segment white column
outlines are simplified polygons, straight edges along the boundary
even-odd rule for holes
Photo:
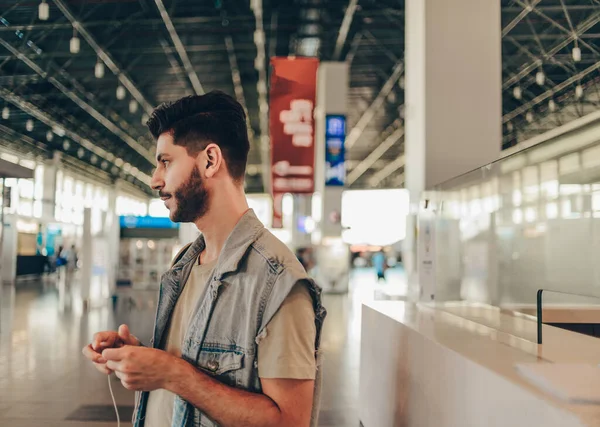
[[[291,240],[291,246],[294,250],[298,248],[311,246],[311,234],[299,230],[299,225],[301,218],[306,218],[311,216],[312,212],[311,200],[312,200],[310,195],[303,195],[294,195],[294,208],[292,217]]]
[[[194,223],[180,223],[179,232],[179,243],[180,247],[182,247],[189,243],[195,241],[200,234],[199,231]]]
[[[119,183],[117,182],[109,188],[108,197],[108,208],[104,220],[104,230],[106,237],[108,250],[108,261],[107,278],[109,286],[109,295],[113,295],[116,290],[117,273],[119,265],[120,239],[120,230],[119,217],[116,211],[116,204],[119,187]]]
[[[502,132],[501,125],[501,26],[500,3],[476,0],[407,0],[405,17],[406,25],[406,88],[405,92],[406,106],[405,126],[406,130],[406,186],[410,193],[412,214],[408,219],[404,258],[411,282],[415,283],[419,267],[416,255],[417,216],[424,191],[431,190],[438,184],[499,159]]]
[[[53,158],[44,162],[43,185],[42,214],[42,220],[47,223],[55,221],[56,188],[57,184],[57,173],[61,165],[62,153],[58,152],[53,152]]]
[[[91,229],[91,208],[85,208],[84,210],[83,233],[81,242],[81,249],[79,252],[79,257],[81,261],[81,268],[79,273],[80,281],[80,298],[84,305],[84,308],[91,308],[93,301],[91,301],[91,292],[92,276],[93,256],[92,252],[93,248],[93,239]],[[73,286],[74,282],[68,285]]]
[[[343,293],[347,292],[349,283],[350,255],[348,245],[344,244],[341,237],[342,233],[341,218],[341,200],[344,186],[326,186],[326,164],[325,160],[326,146],[326,115],[346,115],[347,110],[348,72],[348,64],[344,62],[322,62],[319,67],[317,78],[316,134],[316,150],[315,191],[321,194],[321,220],[318,225],[318,231],[321,235],[321,244],[316,246],[316,259],[317,265],[315,278],[325,292]]]
[[[16,228],[17,216],[13,214],[9,215],[5,215],[3,221],[3,234],[2,243],[0,271],[2,282],[14,284],[16,277],[17,243],[18,245],[18,233]]]

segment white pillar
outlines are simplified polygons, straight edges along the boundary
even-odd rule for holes
[[[42,214],[42,219],[44,223],[55,222],[56,189],[57,183],[57,173],[61,165],[62,153],[54,151],[53,158],[44,162],[43,185]]]
[[[5,215],[3,221],[3,234],[2,243],[0,271],[2,282],[14,284],[16,277],[17,250],[18,238],[18,233],[16,228],[17,216],[13,214],[9,215]]]
[[[91,229],[91,208],[85,208],[83,213],[84,215],[83,227],[82,244],[79,254],[81,261],[81,268],[79,273],[80,281],[80,297],[85,307],[91,307],[93,303],[90,292],[92,283],[93,249],[93,239]],[[74,282],[68,285],[73,286]]]
[[[194,223],[180,223],[179,230],[179,246],[182,247],[189,243],[194,242],[200,234],[199,231]]]
[[[299,229],[301,218],[306,218],[311,216],[312,212],[311,200],[312,200],[310,195],[298,194],[294,196],[294,208],[292,216],[291,239],[291,246],[294,250],[298,248],[311,246],[311,234]]]
[[[417,216],[424,191],[431,190],[438,184],[499,159],[501,144],[501,93],[501,19],[499,2],[474,0],[407,0],[405,17],[406,25],[406,74],[406,114],[405,118],[406,136],[406,186],[410,193],[412,214],[408,219],[404,258],[411,283],[415,283],[420,264],[416,261]]]
[[[104,231],[106,238],[108,250],[108,261],[107,278],[109,286],[109,295],[113,295],[116,290],[117,273],[119,266],[120,238],[120,230],[119,217],[116,211],[116,204],[119,187],[119,183],[118,182],[110,187],[108,194],[108,208],[104,220]]]
[[[327,178],[333,171],[328,174],[326,164],[326,120],[328,115],[336,115],[345,116],[347,111],[348,73],[348,64],[344,62],[322,62],[319,67],[317,76],[316,139],[316,150],[315,191],[321,194],[321,220],[317,226],[321,235],[321,244],[316,246],[316,256],[317,266],[315,278],[324,291],[338,293],[347,292],[349,283],[350,255],[348,245],[344,244],[341,237],[342,233],[341,218],[341,200],[344,186],[330,186],[326,185]]]

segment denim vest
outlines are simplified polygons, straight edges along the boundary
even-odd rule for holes
[[[226,241],[203,295],[198,302],[182,346],[182,358],[226,385],[257,393],[262,392],[257,366],[257,348],[266,326],[273,317],[295,284],[299,282],[305,285],[312,297],[315,314],[317,374],[311,425],[317,425],[320,397],[321,372],[320,367],[320,335],[326,311],[321,304],[321,290],[307,275],[303,267],[290,250],[267,230],[250,209],[240,220]],[[152,344],[155,349],[160,345],[177,300],[196,260],[205,247],[204,239],[201,235],[162,277]],[[176,395],[171,427],[212,427],[218,425],[206,415],[186,401]],[[143,427],[149,392],[138,393],[133,419],[134,427]]]

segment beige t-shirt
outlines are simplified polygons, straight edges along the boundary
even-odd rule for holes
[[[312,300],[306,286],[296,285],[292,290],[266,328],[266,334],[258,345],[258,372],[260,378],[315,379],[316,373],[315,348],[316,330]],[[176,356],[181,358],[181,348],[195,308],[209,279],[216,262],[202,265],[195,264],[172,313],[165,339],[159,347]],[[158,389],[149,394],[145,420],[145,427],[171,427],[175,394],[163,389]]]

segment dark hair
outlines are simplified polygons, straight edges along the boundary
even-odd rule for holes
[[[173,136],[174,144],[184,146],[190,156],[195,156],[209,144],[214,143],[218,145],[222,151],[230,175],[237,182],[241,182],[244,177],[250,144],[249,144],[245,113],[241,105],[232,97],[220,91],[212,91],[204,95],[187,96],[174,102],[164,103],[155,109],[147,123],[149,129],[156,140],[164,132],[169,132]]]

